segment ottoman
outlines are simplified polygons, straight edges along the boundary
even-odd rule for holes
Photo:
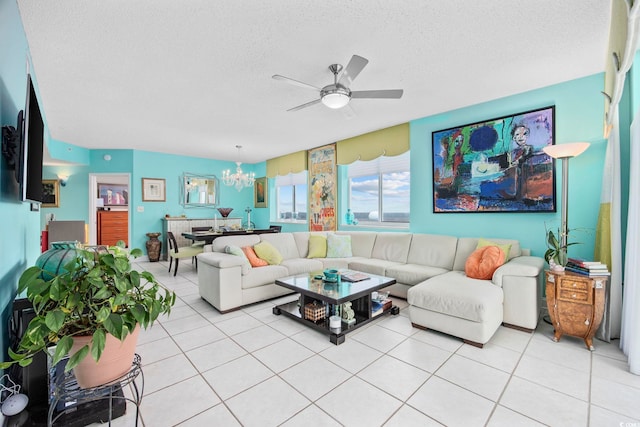
[[[407,293],[407,300],[409,304],[409,316],[413,326],[422,329],[431,329],[461,338],[467,343],[482,348],[483,344],[489,341],[503,320],[503,289],[493,284],[490,280],[483,280],[468,278],[463,271],[452,271],[441,275],[436,276],[410,288]]]

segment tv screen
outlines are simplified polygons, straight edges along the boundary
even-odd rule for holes
[[[21,168],[21,175],[20,185],[22,197],[22,201],[42,202],[42,180],[44,125],[33,84],[30,75],[28,75],[27,82],[27,90],[22,137]]]

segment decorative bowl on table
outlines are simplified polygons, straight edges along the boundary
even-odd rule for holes
[[[220,213],[222,217],[226,218],[232,212],[233,208],[217,208],[217,209]]]

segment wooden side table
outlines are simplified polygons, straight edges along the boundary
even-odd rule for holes
[[[546,297],[548,310],[554,329],[554,341],[558,342],[563,334],[575,336],[583,338],[588,350],[594,350],[592,340],[601,322],[603,316],[605,299],[606,277],[593,277],[565,272],[546,271]]]

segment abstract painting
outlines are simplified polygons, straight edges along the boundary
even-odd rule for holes
[[[439,131],[432,133],[433,165],[433,209],[434,213],[519,212],[556,212],[555,189],[555,171],[553,159],[543,152],[543,147],[555,144],[555,106],[550,106],[542,109],[525,112]]]
[[[309,209],[310,219],[309,224],[311,231],[334,231],[337,229],[336,212],[337,184],[336,145],[331,144],[325,146],[313,149],[308,151],[309,185]]]

